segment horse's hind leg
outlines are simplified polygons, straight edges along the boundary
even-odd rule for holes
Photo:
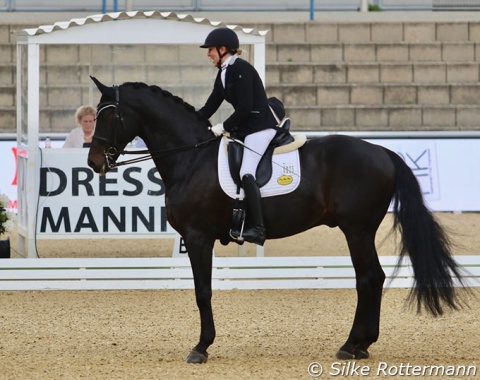
[[[365,231],[345,232],[356,275],[357,305],[354,321],[351,331],[347,340],[337,353],[337,359],[357,359],[368,358],[369,355],[368,350],[369,346],[378,339],[381,301],[383,284],[385,279],[385,275],[380,265],[374,243],[375,233],[369,233]]]

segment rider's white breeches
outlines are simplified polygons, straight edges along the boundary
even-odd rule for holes
[[[277,130],[271,128],[253,133],[245,137],[244,144],[245,144],[242,163],[240,171],[240,178],[247,174],[251,174],[255,179],[256,170],[261,159],[269,144],[275,135]]]

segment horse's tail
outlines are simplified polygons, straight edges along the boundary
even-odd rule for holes
[[[458,309],[460,305],[457,292],[454,285],[455,278],[462,284],[460,273],[460,268],[452,257],[450,240],[441,226],[435,219],[424,203],[422,192],[416,177],[399,155],[385,148],[395,166],[396,174],[396,181],[393,206],[394,218],[394,229],[398,229],[402,234],[399,260],[395,272],[398,270],[404,256],[408,252],[413,268],[415,281],[408,298],[409,302],[417,301],[417,311],[421,312],[422,304],[428,312],[435,316],[443,314],[443,304],[453,309]]]

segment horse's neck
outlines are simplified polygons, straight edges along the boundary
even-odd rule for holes
[[[205,147],[194,147],[190,149],[177,152],[161,157],[154,158],[154,162],[165,185],[166,189],[170,194],[174,191],[182,188],[195,179],[193,178],[200,174],[201,170],[205,167],[208,167],[214,160],[216,154],[210,154],[215,145],[209,145]]]
[[[133,108],[137,110],[137,114],[141,115],[141,128],[140,133],[148,148],[152,153],[156,165],[164,182],[176,177],[178,169],[190,165],[189,160],[195,159],[195,145],[209,140],[214,137],[208,130],[206,123],[202,122],[195,113],[186,103],[178,102],[171,97],[160,94],[153,99],[147,97],[152,95],[148,92],[146,97],[138,97],[131,100]],[[145,98],[150,100],[145,103]]]
[[[193,167],[192,163],[198,160],[198,154],[204,148],[197,148],[199,144],[206,142],[213,138],[213,135],[207,132],[207,127],[198,121],[180,117],[174,123],[166,125],[165,123],[158,121],[149,127],[150,131],[148,137],[145,141],[149,149],[153,154],[155,163],[164,182],[168,182],[185,176],[185,173]],[[157,127],[162,124],[161,128]]]
[[[197,119],[196,115],[180,109],[177,114],[169,110],[169,114],[161,115],[157,115],[149,124],[148,128],[151,132],[152,140],[155,144],[160,144],[160,149],[173,149],[190,145],[194,145],[207,140],[210,136],[206,125]]]

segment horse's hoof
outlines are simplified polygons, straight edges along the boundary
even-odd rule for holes
[[[208,353],[203,354],[195,350],[192,350],[188,355],[186,359],[186,363],[193,364],[202,364],[207,362],[208,357]]]
[[[365,359],[369,358],[369,354],[368,351],[362,350],[354,350],[355,359]]]
[[[348,360],[353,359],[356,357],[351,353],[343,350],[339,350],[336,354],[336,358],[340,360]]]
[[[369,358],[369,354],[367,350],[354,349],[353,353],[343,350],[339,350],[336,355],[336,358],[342,360],[361,359],[365,359]]]

